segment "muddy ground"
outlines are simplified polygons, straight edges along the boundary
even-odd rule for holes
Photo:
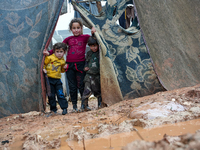
[[[78,149],[93,150],[111,149],[120,150],[120,149],[127,150],[144,150],[155,149],[159,150],[164,149],[170,150],[179,149],[192,149],[200,150],[200,85],[184,88],[171,91],[160,92],[153,95],[148,96],[131,100],[126,100],[111,106],[100,109],[97,109],[97,100],[93,97],[90,98],[89,105],[92,109],[92,111],[80,113],[72,113],[72,104],[69,102],[68,114],[63,116],[60,108],[57,114],[50,114],[48,106],[45,113],[35,111],[23,114],[15,114],[0,119],[0,148],[4,150],[40,150],[47,149],[74,150]]]

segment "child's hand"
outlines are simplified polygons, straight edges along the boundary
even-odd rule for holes
[[[43,69],[43,72],[46,73],[47,73],[46,69]]]
[[[67,69],[68,65],[69,64],[64,64],[66,65],[62,67],[65,69]]]
[[[92,34],[94,34],[96,31],[97,30],[93,27],[92,26],[91,33]]]
[[[43,51],[43,55],[48,56],[49,56],[49,52],[46,50],[48,49],[44,49]]]
[[[89,67],[85,67],[84,70],[84,71],[88,71],[89,69]]]

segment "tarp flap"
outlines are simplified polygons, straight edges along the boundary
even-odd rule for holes
[[[160,80],[163,85],[167,90],[171,90],[184,87],[193,86],[200,83],[200,64],[199,66],[200,59],[200,27],[199,29],[200,21],[200,1],[198,0],[138,0],[134,0],[135,5],[137,10],[140,26],[144,34],[145,40],[149,50],[155,69]]]
[[[117,0],[119,1],[108,0],[102,11],[100,16],[96,16],[91,14],[87,11],[81,6],[74,2],[73,4],[81,14],[83,19],[88,22],[91,26],[95,26],[97,31],[96,35],[101,48],[101,59],[100,66],[101,82],[101,86],[103,102],[109,105],[113,104],[121,100],[126,99],[130,99],[139,97],[155,93],[159,91],[163,91],[164,89],[160,83],[153,69],[152,63],[144,42],[140,29],[138,26],[137,19],[134,19],[132,23],[132,27],[128,29],[125,29],[121,27],[116,23],[128,4],[133,4],[133,0]]]
[[[0,50],[1,52],[0,59],[0,117],[1,117],[16,113],[23,113],[28,112],[34,110],[43,110],[42,103],[41,89],[40,78],[40,65],[42,58],[42,52],[49,37],[54,28],[60,12],[62,6],[63,0],[29,0],[31,1],[23,0],[18,1],[8,0],[0,0]]]
[[[61,10],[60,15],[62,15],[68,12],[68,1],[66,0],[64,0],[63,5]]]

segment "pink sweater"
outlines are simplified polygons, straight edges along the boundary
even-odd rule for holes
[[[68,50],[66,58],[66,62],[76,62],[85,61],[85,54],[87,42],[90,36],[91,35],[86,34],[85,35],[75,36],[70,36],[64,39],[63,42],[64,44],[65,42],[68,46]],[[53,52],[53,50],[49,50],[50,54],[54,53]]]

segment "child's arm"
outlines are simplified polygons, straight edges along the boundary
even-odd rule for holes
[[[85,67],[84,70],[84,71],[88,71],[89,69],[89,67]]]
[[[97,31],[96,30],[93,26],[91,29],[91,34],[93,34]]]
[[[53,54],[54,53],[52,48],[50,51],[47,51],[46,47],[43,51],[43,55],[48,56]],[[67,38],[63,40],[63,43],[67,44],[68,38]],[[95,31],[96,31],[96,30],[95,29]]]
[[[46,50],[48,49],[44,49],[43,51],[43,55],[48,56],[49,56],[49,52]]]
[[[69,64],[65,64],[63,68],[66,69],[67,69]]]
[[[89,70],[88,63],[89,52],[87,52],[86,57],[86,59],[84,67],[84,71],[88,71]]]
[[[46,65],[50,63],[50,58],[49,57],[45,57],[44,65],[43,68],[43,72],[46,73],[47,73],[46,69]]]
[[[43,51],[43,55],[48,56],[53,54],[53,49],[49,51],[46,50],[48,49],[44,49]]]
[[[61,67],[61,73],[64,73],[66,71],[67,67],[68,64],[63,64]]]
[[[47,73],[47,70],[45,69],[42,70],[44,71],[42,72]]]

